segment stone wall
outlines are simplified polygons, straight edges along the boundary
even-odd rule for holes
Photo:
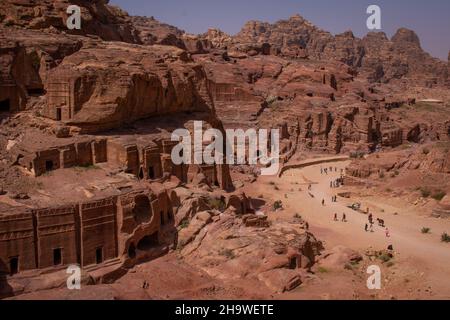
[[[81,240],[83,244],[82,248],[81,265],[89,265],[101,263],[105,260],[109,260],[117,256],[117,241],[116,218],[116,198],[112,197],[110,198],[87,202],[80,205],[80,226]]]
[[[36,177],[50,171],[62,168],[68,168],[76,166],[88,166],[100,163],[106,162],[108,158],[107,153],[107,146],[106,139],[98,139],[96,140],[79,142],[72,144],[51,148],[47,150],[38,151],[33,155],[25,158],[20,162],[31,171]]]
[[[151,180],[156,179],[162,177],[163,173],[160,156],[159,147],[150,147],[143,150],[143,160],[142,177]]]
[[[0,273],[11,274],[33,269],[56,268],[71,264],[78,264],[84,267],[96,266],[118,258],[123,262],[137,262],[136,258],[148,257],[147,249],[151,251],[151,256],[155,257],[162,252],[160,246],[162,229],[167,229],[174,221],[173,206],[166,190],[154,191],[144,188],[116,196],[80,203],[69,204],[57,207],[23,210],[19,213],[11,213],[19,210],[15,207],[1,207],[0,220]]]
[[[73,89],[73,83],[65,79],[60,78],[59,81],[53,81],[47,84],[47,103],[44,109],[44,115],[52,119],[60,121],[65,121],[70,120],[73,116],[75,111],[74,108],[74,103],[75,97]]]
[[[77,234],[78,207],[75,205],[69,205],[56,208],[38,209],[33,212],[36,219],[36,228],[38,263],[38,268],[45,268],[57,265],[76,263],[79,259],[79,253],[78,249],[79,245]]]
[[[7,215],[0,215],[0,273],[16,273],[21,270],[36,269],[35,239],[33,217],[32,211],[25,211],[27,212],[15,213]]]
[[[36,152],[35,157],[32,161],[31,170],[35,176],[39,176],[47,172],[61,168],[60,154],[60,150],[57,148],[52,148],[50,149]]]
[[[176,165],[172,162],[171,154],[173,147],[179,142],[167,140],[162,140],[160,144],[153,143],[152,141],[150,145],[142,147],[135,144],[129,144],[114,140],[108,141],[108,162],[112,163],[123,168],[126,172],[134,175],[140,179],[157,180],[163,178],[164,174],[175,176],[183,182],[191,183],[193,179],[189,177],[188,173],[191,169],[199,173],[203,173],[211,186],[217,186],[225,190],[232,189],[232,183],[228,168],[226,164],[221,165],[219,164],[212,166],[205,165],[199,166],[193,164],[189,165],[184,164]],[[198,168],[193,169],[193,165]]]

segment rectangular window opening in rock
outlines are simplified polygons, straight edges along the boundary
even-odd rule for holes
[[[104,259],[103,258],[103,247],[99,247],[98,249],[97,247],[95,254],[96,252],[96,264],[100,264],[102,263]]]
[[[62,248],[55,248],[57,249],[53,249],[53,262],[54,266],[57,266],[62,264],[63,263],[62,256]]]

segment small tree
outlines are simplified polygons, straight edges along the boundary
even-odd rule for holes
[[[282,201],[280,200],[278,200],[274,202],[273,207],[274,211],[281,210],[283,208]]]
[[[438,201],[440,201],[446,196],[446,192],[440,190],[440,191],[435,192],[432,196],[432,198]]]
[[[423,227],[421,231],[423,235],[424,234],[429,234],[431,230],[431,229],[427,227]]]

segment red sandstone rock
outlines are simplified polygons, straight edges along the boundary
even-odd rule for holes
[[[239,187],[256,180],[259,168],[245,165],[229,169],[228,165],[173,165],[170,154],[174,145],[169,134],[178,128],[192,129],[192,120],[204,120],[207,126],[223,130],[227,128],[275,128],[280,130],[281,163],[309,154],[338,153],[354,155],[375,153],[354,161],[347,167],[345,182],[386,188],[388,178],[398,190],[406,186],[427,187],[433,192],[448,192],[450,123],[445,103],[449,101],[447,65],[423,52],[416,33],[402,28],[389,40],[384,33],[371,33],[359,40],[350,31],[335,36],[318,28],[298,15],[273,24],[251,21],[234,37],[213,28],[203,35],[190,35],[177,28],[147,17],[132,17],[104,1],[74,1],[82,7],[83,27],[81,31],[68,31],[65,26],[67,1],[33,1],[7,0],[0,3],[0,122],[0,287],[7,280],[7,290],[0,295],[54,288],[64,283],[57,271],[68,263],[78,263],[86,269],[86,283],[113,282],[136,264],[151,260],[177,247],[185,262],[219,280],[254,281],[271,292],[289,291],[302,284],[304,272],[316,264],[323,244],[305,229],[305,222],[273,221],[254,208],[252,200],[243,192],[233,192],[233,179]],[[326,253],[321,261],[323,265],[341,266],[349,261],[359,261],[360,255],[346,249],[339,248]],[[448,215],[448,200],[436,202],[436,217]],[[42,268],[55,271],[50,280],[40,274]],[[106,297],[119,297],[110,287]],[[4,278],[3,274],[17,272],[20,276]],[[144,291],[139,297],[149,298]]]

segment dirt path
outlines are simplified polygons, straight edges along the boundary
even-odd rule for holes
[[[385,228],[380,227],[375,223],[373,232],[367,232],[363,229],[368,221],[368,216],[346,207],[356,199],[338,198],[337,204],[331,201],[332,196],[343,190],[330,187],[330,181],[340,178],[341,170],[348,165],[349,161],[314,165],[299,169],[291,169],[278,179],[263,177],[255,191],[260,192],[273,200],[282,200],[285,210],[277,214],[273,219],[280,219],[289,218],[298,213],[309,222],[312,232],[319,238],[324,241],[326,247],[331,248],[337,245],[343,245],[356,250],[363,251],[371,247],[375,249],[386,249],[389,245],[393,245],[397,261],[414,261],[414,266],[421,270],[426,276],[426,285],[433,285],[434,291],[443,297],[450,297],[450,245],[440,241],[440,235],[444,232],[450,232],[450,221],[420,216],[418,212],[413,212],[406,209],[392,206],[385,203],[382,198],[377,199],[373,197],[368,201],[364,199],[362,209],[369,205],[374,216],[374,222],[378,218],[384,219],[390,232],[390,237],[386,237]],[[321,168],[332,167],[334,172],[326,174],[321,174]],[[431,234],[425,235],[421,233],[422,226],[431,228]],[[266,184],[273,188],[275,182],[277,191],[271,192]],[[344,212],[347,217],[347,222],[340,222]],[[336,212],[340,221],[335,222],[333,218]],[[311,183],[311,191],[308,191],[308,183]],[[322,199],[326,201],[322,206]]]

